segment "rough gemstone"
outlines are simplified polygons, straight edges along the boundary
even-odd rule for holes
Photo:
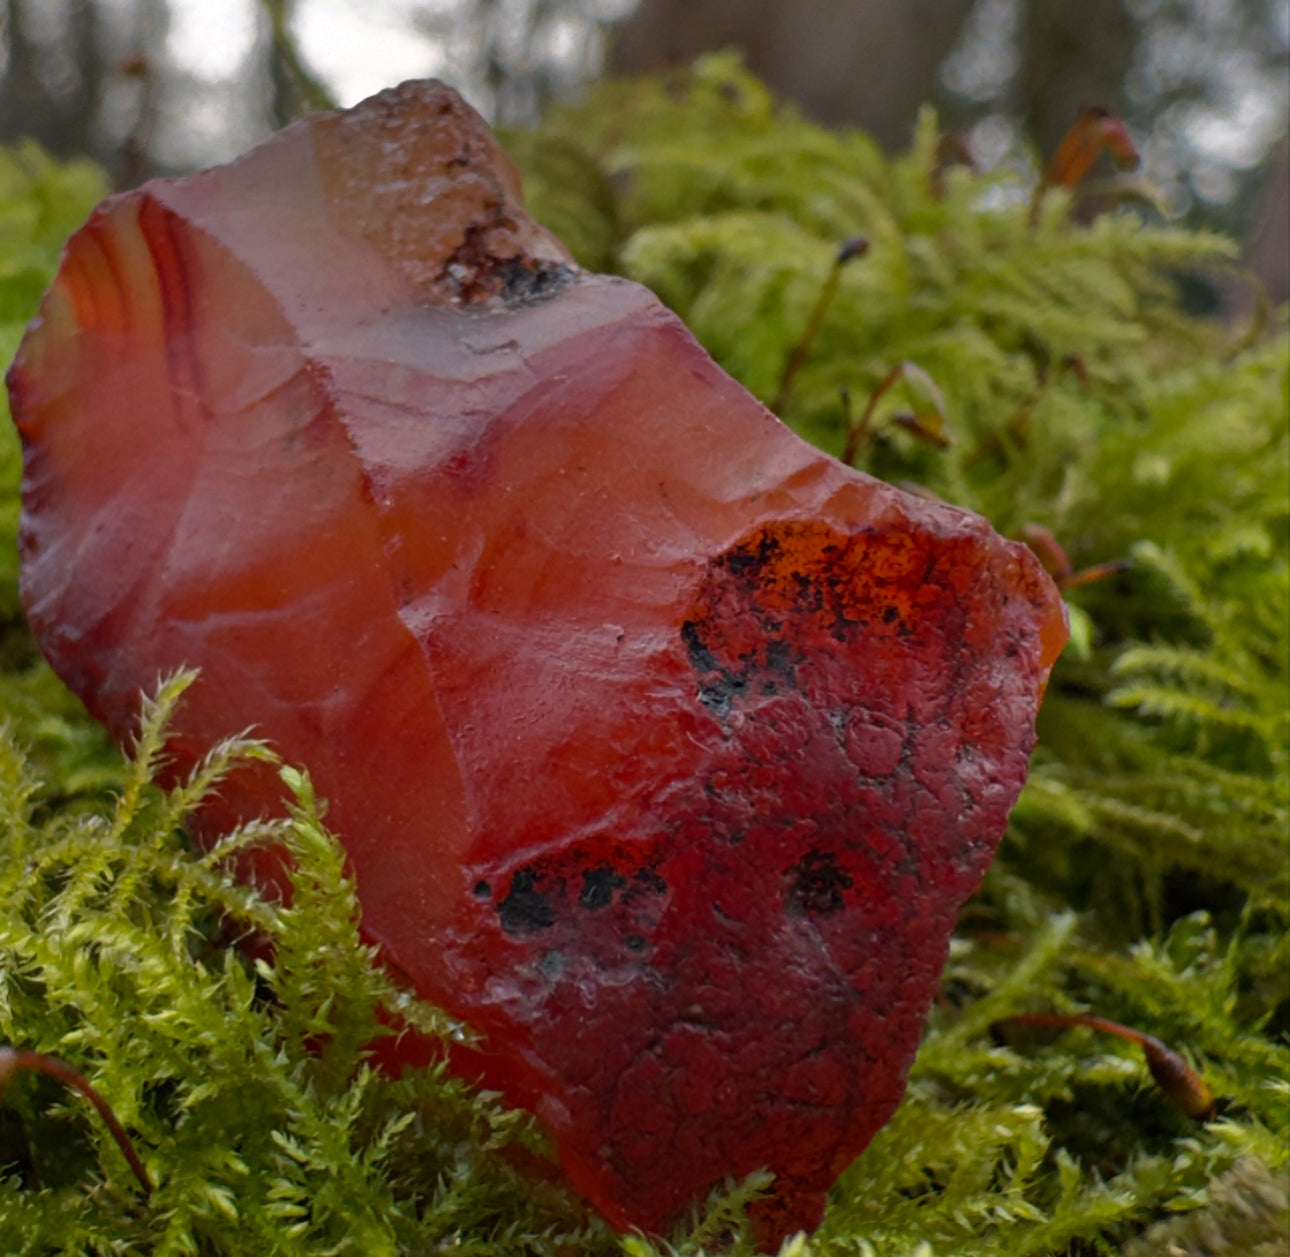
[[[1040,693],[1067,631],[1056,590],[1026,549],[998,538],[981,518],[902,493],[846,468],[800,441],[711,361],[676,318],[636,284],[580,272],[562,246],[524,214],[515,170],[480,120],[442,84],[417,82],[291,127],[233,165],[110,198],[75,236],[8,377],[24,448],[23,591],[32,626],[54,667],[121,740],[129,737],[140,690],[181,664],[201,667],[173,744],[179,767],[250,724],[311,772],[357,875],[365,932],[416,989],[481,1031],[482,1049],[456,1061],[548,1124],[570,1175],[614,1224],[665,1231],[717,1182],[767,1165],[778,1177],[759,1219],[765,1243],[818,1221],[827,1187],[897,1106],[959,906],[978,884],[1023,781]],[[279,786],[268,774],[232,782],[211,825],[276,806]]]

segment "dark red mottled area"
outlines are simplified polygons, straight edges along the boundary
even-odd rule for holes
[[[130,736],[139,691],[181,664],[203,669],[175,733],[177,769],[250,724],[311,772],[355,869],[366,933],[420,994],[469,1021],[484,1037],[454,1063],[539,1114],[555,1135],[566,1170],[615,1224],[665,1231],[723,1178],[769,1166],[777,1188],[759,1216],[765,1243],[817,1222],[827,1187],[897,1106],[958,907],[979,882],[1024,778],[1037,703],[1066,629],[1055,589],[1030,555],[969,514],[900,494],[810,449],[717,368],[674,317],[639,286],[584,273],[522,210],[516,174],[480,121],[440,84],[414,84],[296,126],[232,166],[110,199],[75,237],[8,378],[24,448],[23,593],[34,630],[54,667],[121,739]],[[235,780],[205,821],[211,828],[278,805],[278,783],[264,771]]]

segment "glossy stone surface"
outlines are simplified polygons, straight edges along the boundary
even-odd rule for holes
[[[1032,556],[968,513],[913,498],[849,470],[803,443],[714,365],[681,324],[640,286],[578,271],[560,244],[525,217],[513,168],[479,120],[444,86],[420,82],[295,126],[231,166],[109,199],[75,237],[8,378],[24,446],[23,591],[32,624],[51,663],[119,739],[129,737],[141,690],[180,665],[200,666],[174,744],[178,767],[250,724],[311,772],[355,868],[367,934],[419,992],[484,1032],[483,1050],[455,1061],[547,1122],[571,1177],[615,1224],[665,1231],[722,1178],[770,1166],[778,1189],[759,1219],[766,1244],[817,1221],[828,1185],[895,1110],[961,901],[977,886],[1024,778],[1038,699],[1066,632],[1057,592]],[[277,780],[249,774],[231,785],[211,826],[277,806]]]

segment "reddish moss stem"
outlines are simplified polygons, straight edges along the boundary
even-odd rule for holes
[[[785,364],[771,409],[781,416],[789,401],[796,376],[809,356],[837,291],[843,267],[851,260],[865,255],[869,247],[868,241],[862,237],[853,237],[841,245],[808,318],[802,335],[791,351]]]
[[[1115,1036],[1138,1045],[1143,1049],[1149,1071],[1166,1098],[1189,1117],[1198,1120],[1210,1120],[1216,1113],[1216,1098],[1199,1073],[1179,1054],[1152,1035],[1095,1015],[1019,1014],[996,1024],[1044,1026],[1059,1028],[1081,1027]]]
[[[1101,105],[1083,108],[1055,152],[1034,191],[1029,210],[1029,223],[1032,228],[1038,223],[1043,199],[1049,190],[1055,187],[1073,189],[1084,179],[1102,153],[1109,153],[1121,169],[1137,168],[1139,156],[1122,121]]]
[[[1027,522],[1015,536],[1026,543],[1038,557],[1046,570],[1061,590],[1082,586],[1128,570],[1129,564],[1123,560],[1114,560],[1074,571],[1064,549],[1050,530],[1044,526]]]
[[[19,1070],[26,1069],[46,1074],[77,1090],[93,1104],[128,1163],[143,1191],[145,1198],[149,1197],[153,1189],[151,1180],[128,1135],[117,1119],[109,1104],[83,1075],[57,1058],[29,1050],[0,1047],[0,1100],[11,1076]]]

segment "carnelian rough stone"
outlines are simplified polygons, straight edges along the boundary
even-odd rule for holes
[[[442,84],[416,82],[291,127],[233,165],[110,198],[75,236],[8,377],[24,449],[23,592],[32,627],[54,668],[121,740],[130,737],[140,690],[182,664],[201,667],[172,743],[179,768],[250,724],[311,772],[356,874],[365,932],[416,991],[472,1024],[483,1043],[455,1063],[541,1116],[570,1176],[615,1225],[664,1232],[725,1177],[770,1167],[776,1191],[759,1216],[765,1244],[818,1221],[827,1187],[897,1107],[959,905],[979,883],[1025,776],[1037,703],[1067,630],[1056,590],[1030,554],[969,513],[907,495],[848,469],[799,440],[714,364],[677,319],[639,285],[579,271],[562,245],[524,214],[515,170],[479,118]],[[210,825],[279,807],[279,783],[268,773],[232,782]]]

